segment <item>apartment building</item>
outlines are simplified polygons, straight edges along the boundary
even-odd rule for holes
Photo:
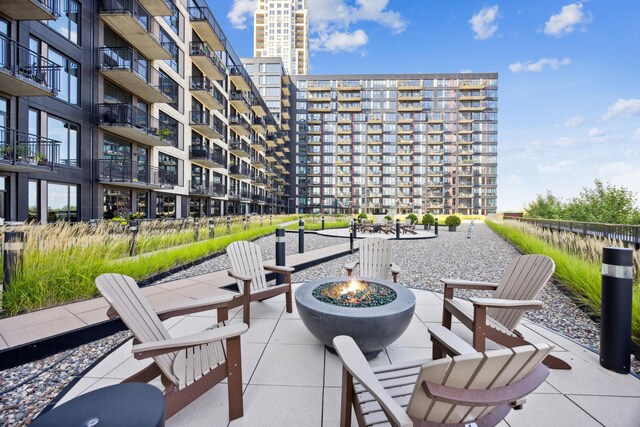
[[[300,212],[312,213],[327,212],[352,213],[360,212],[399,214],[411,212],[441,214],[487,215],[496,212],[498,77],[497,73],[466,73],[458,74],[352,75],[317,75],[293,76],[295,99],[294,112],[295,121],[295,207]]]
[[[282,58],[287,73],[291,75],[303,75],[309,72],[309,45],[308,40],[309,26],[306,0],[259,0],[257,8],[254,14],[254,57],[278,57]]]
[[[8,220],[73,221],[140,213],[147,218],[283,212],[287,207],[284,155],[267,157],[268,141],[274,140],[282,130],[204,1],[148,0],[17,0],[0,3],[0,182],[0,217]],[[286,144],[275,144],[281,154]]]

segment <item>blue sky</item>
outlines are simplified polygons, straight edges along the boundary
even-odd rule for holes
[[[310,63],[312,74],[475,72],[499,72],[499,170],[498,210],[521,209],[538,194],[550,190],[557,196],[572,197],[598,179],[627,187],[640,196],[640,26],[636,23],[640,13],[640,0],[551,1],[547,0],[464,1],[398,0],[309,0],[312,51]],[[253,10],[257,0],[209,1],[210,6],[240,56],[252,56]]]

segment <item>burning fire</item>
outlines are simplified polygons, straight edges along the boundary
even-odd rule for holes
[[[323,284],[314,289],[312,294],[316,299],[329,304],[347,307],[373,307],[387,304],[396,298],[396,292],[392,289],[386,286],[372,282],[361,282],[352,277],[349,281],[343,281]]]
[[[359,282],[354,279],[356,278],[352,278],[349,284],[343,286],[341,290],[340,289],[340,294],[344,295],[350,293],[356,294],[355,293],[360,291],[364,291],[366,287],[364,284]]]

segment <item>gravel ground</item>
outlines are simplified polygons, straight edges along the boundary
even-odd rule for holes
[[[403,269],[399,279],[403,284],[415,288],[441,292],[440,278],[451,277],[488,281],[498,281],[509,261],[519,253],[482,223],[476,223],[473,229],[472,238],[467,238],[468,224],[463,224],[455,234],[442,229],[438,239],[403,241],[393,241],[394,247],[392,261]],[[41,360],[0,372],[0,426],[28,425],[31,421],[61,390],[95,361],[112,350],[129,337],[128,331],[117,334]],[[542,291],[539,298],[545,302],[544,310],[527,312],[527,318],[595,349],[599,348],[599,326],[574,304],[557,282],[550,282]],[[357,255],[350,255],[295,273],[292,278],[296,283],[328,276],[344,274],[343,265],[357,259]],[[185,278],[229,268],[227,255],[221,255],[198,265],[174,274],[157,283]],[[308,234],[305,237],[305,249],[309,251],[346,242],[344,239]],[[275,236],[271,235],[258,240],[265,260],[275,258]],[[298,253],[297,233],[286,233],[286,254]],[[485,291],[459,292],[462,297],[491,295]],[[640,373],[640,364],[635,359],[631,367]]]

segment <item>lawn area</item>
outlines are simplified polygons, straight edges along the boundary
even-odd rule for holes
[[[29,225],[20,228],[25,234],[24,260],[20,271],[12,278],[11,285],[2,295],[4,315],[13,315],[89,298],[98,295],[93,281],[98,275],[109,272],[121,273],[140,280],[173,268],[225,250],[229,243],[238,240],[251,240],[273,233],[278,224],[297,218],[292,216],[274,216],[271,226],[268,217],[254,218],[246,227],[241,218],[234,218],[227,229],[226,219],[218,219],[213,222],[215,237],[209,239],[209,223],[201,224],[198,229],[198,240],[195,239],[195,229],[192,221],[177,222],[159,221],[142,222],[136,238],[136,252],[138,256],[129,257],[131,234],[126,227],[105,221],[94,227],[86,223],[68,224]]]
[[[533,254],[541,254],[546,255],[553,259],[556,265],[555,275],[573,295],[577,302],[585,306],[590,313],[599,316],[601,304],[601,263],[598,257],[602,252],[602,246],[623,246],[615,241],[605,241],[589,237],[578,236],[571,233],[558,232],[552,233],[527,224],[500,224],[487,220],[486,224],[493,230],[523,252]],[[632,300],[632,330],[634,341],[640,344],[640,282],[637,268],[634,282]],[[636,250],[635,257],[637,265],[639,255]]]

